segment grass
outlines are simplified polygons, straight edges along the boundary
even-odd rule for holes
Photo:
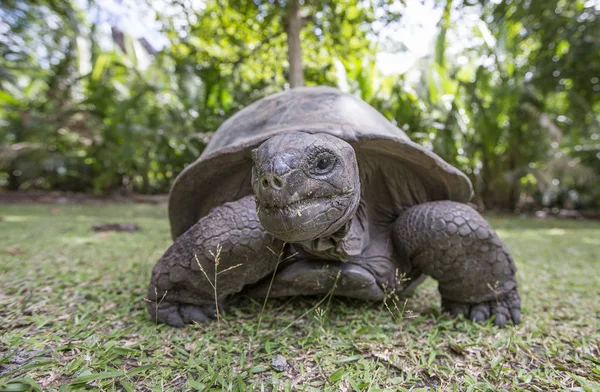
[[[401,315],[394,315],[394,307],[333,298],[324,302],[300,320],[296,320],[324,298],[299,298],[268,301],[257,331],[263,303],[240,297],[224,313],[219,331],[215,322],[178,329],[156,324],[147,313],[144,298],[152,266],[170,243],[165,207],[139,205],[69,206],[27,205],[0,205],[0,390],[74,390],[79,389],[141,391],[210,390],[292,391],[503,390],[513,391],[600,390],[599,318],[600,306],[600,223],[547,220],[537,221],[512,217],[489,218],[516,258],[523,305],[523,324],[502,330],[489,324],[479,325],[441,315],[435,282],[428,280],[407,303]],[[143,230],[135,233],[94,233],[90,228],[95,222],[136,222]],[[288,361],[286,370],[276,369],[271,362],[280,355]]]

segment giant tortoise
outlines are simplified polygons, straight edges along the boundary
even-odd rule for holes
[[[428,275],[438,281],[442,308],[453,316],[463,316],[476,321],[492,320],[499,326],[520,321],[520,303],[513,260],[507,249],[487,223],[468,203],[472,196],[472,185],[467,177],[432,152],[411,141],[406,134],[359,98],[330,87],[305,87],[282,92],[257,101],[224,122],[216,132],[200,157],[177,177],[170,194],[169,214],[173,244],[154,267],[148,292],[148,309],[154,319],[177,327],[214,318],[217,301],[220,305],[235,294],[270,298],[303,295],[322,295],[332,291],[336,295],[372,301],[382,301],[392,294],[405,294]],[[215,300],[214,277],[218,280]]]

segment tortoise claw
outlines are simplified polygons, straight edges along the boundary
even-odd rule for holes
[[[152,317],[158,322],[162,322],[177,328],[182,328],[186,324],[197,322],[202,324],[210,319],[216,318],[214,305],[202,305],[180,304],[175,304],[167,302],[161,302],[157,307],[155,303],[149,303],[148,308]]]
[[[497,299],[474,304],[442,299],[442,306],[443,310],[449,313],[454,318],[462,316],[476,322],[483,322],[493,317],[494,324],[500,328],[505,327],[507,323],[512,321],[515,325],[520,323],[521,314],[520,309],[520,299],[516,289],[506,294],[501,296]]]

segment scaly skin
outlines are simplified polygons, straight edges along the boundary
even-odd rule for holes
[[[507,249],[484,219],[473,209],[467,205],[449,201],[440,201],[421,204],[410,208],[401,215],[395,223],[393,236],[395,245],[400,254],[414,266],[438,281],[442,300],[442,308],[455,316],[461,315],[476,321],[483,321],[493,316],[495,325],[502,327],[511,319],[516,325],[520,320],[520,302],[515,274],[515,264]]]
[[[273,271],[279,259],[278,254],[284,244],[265,231],[258,220],[253,196],[247,196],[237,201],[228,203],[215,208],[175,241],[154,267],[148,293],[148,309],[153,319],[178,327],[183,327],[185,323],[203,322],[215,315],[214,290],[210,283],[214,281],[215,259],[210,252],[216,254],[218,245],[222,247],[217,272],[225,271],[217,277],[218,299],[220,303],[241,290],[245,285],[254,283]],[[198,263],[202,265],[211,282],[208,282]]]

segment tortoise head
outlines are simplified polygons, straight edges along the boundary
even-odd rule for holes
[[[252,185],[256,200],[258,217],[265,229],[276,237],[287,242],[303,242],[330,235],[341,229],[354,216],[360,201],[360,181],[358,167],[354,150],[347,142],[328,134],[311,134],[303,132],[290,132],[274,136],[252,151],[253,166],[252,173]]]

